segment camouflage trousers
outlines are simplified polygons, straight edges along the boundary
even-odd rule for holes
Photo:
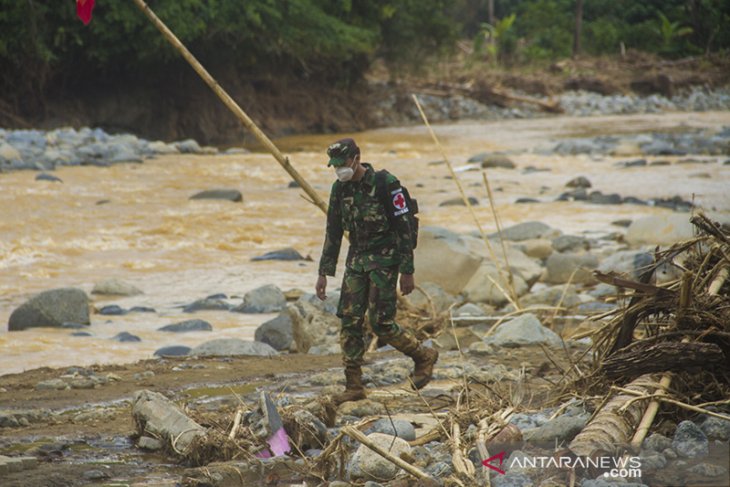
[[[347,367],[358,367],[362,365],[366,344],[364,334],[364,324],[367,316],[369,326],[379,338],[408,355],[419,347],[419,343],[411,331],[400,327],[394,320],[396,312],[397,296],[396,290],[398,275],[398,266],[361,271],[347,267],[344,275],[337,315],[341,318],[340,342],[343,355],[343,364]]]

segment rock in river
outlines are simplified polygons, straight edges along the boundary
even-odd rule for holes
[[[9,331],[16,331],[34,327],[61,327],[64,323],[72,322],[86,325],[90,324],[89,311],[89,301],[86,293],[82,290],[74,288],[62,288],[42,292],[24,303],[12,312],[7,326]]]

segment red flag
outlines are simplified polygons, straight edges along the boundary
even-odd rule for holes
[[[86,26],[91,20],[92,16],[92,11],[94,7],[95,0],[76,0],[77,6],[77,15]]]

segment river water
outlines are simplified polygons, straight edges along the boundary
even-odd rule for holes
[[[285,291],[296,288],[311,292],[315,282],[325,223],[324,213],[304,199],[302,190],[289,188],[289,176],[269,154],[254,153],[234,155],[169,155],[147,160],[142,164],[122,164],[109,167],[60,167],[55,173],[63,184],[34,180],[36,172],[0,173],[0,375],[38,367],[130,362],[151,357],[155,350],[166,345],[195,345],[214,338],[233,337],[251,340],[258,325],[274,316],[214,311],[183,313],[180,306],[215,293],[226,293],[235,304],[246,292],[265,284],[275,284]],[[594,205],[578,202],[553,202],[570,179],[583,174],[599,191],[647,199],[679,195],[719,214],[730,214],[730,167],[716,157],[706,164],[677,164],[618,169],[615,163],[632,157],[547,156],[524,152],[559,138],[699,128],[719,128],[730,123],[729,112],[706,112],[579,118],[564,117],[492,122],[465,122],[434,127],[446,155],[456,170],[468,196],[477,197],[476,216],[487,233],[496,229],[480,171],[465,171],[468,157],[483,151],[519,151],[511,156],[518,169],[495,169],[488,172],[496,209],[503,226],[536,219],[569,233],[586,234],[620,231],[611,221],[670,212],[660,208],[632,205]],[[446,165],[434,163],[444,158],[424,127],[381,129],[353,135],[362,148],[363,160],[394,172],[419,200],[421,224],[443,226],[463,233],[477,229],[466,207],[439,207],[440,202],[460,195]],[[73,337],[67,329],[37,329],[8,333],[6,324],[12,311],[35,293],[59,287],[78,287],[90,293],[94,283],[113,278],[124,280],[142,289],[145,294],[121,299],[91,295],[94,305],[149,306],[158,312],[112,316],[92,314],[91,337]],[[334,175],[326,166],[325,148],[339,135],[289,137],[276,141],[298,170],[326,200]],[[193,193],[212,188],[236,188],[244,194],[244,203],[188,199]],[[215,331],[174,334],[156,331],[160,326],[193,318],[208,320]],[[312,262],[251,261],[252,257],[289,246],[313,258]],[[109,339],[124,330],[142,338],[139,343],[120,343]],[[541,199],[540,204],[513,204],[519,196]],[[526,173],[527,166],[550,171]],[[330,280],[330,288],[339,287],[338,279]],[[660,157],[676,163],[677,157]]]

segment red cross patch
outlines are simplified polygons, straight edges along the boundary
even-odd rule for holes
[[[393,197],[392,201],[393,205],[396,210],[402,210],[406,208],[406,202],[405,198],[402,193],[399,192]]]

